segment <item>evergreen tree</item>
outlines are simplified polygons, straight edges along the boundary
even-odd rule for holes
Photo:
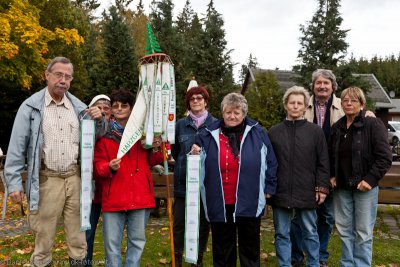
[[[298,62],[300,63],[293,68],[302,78],[301,82],[307,87],[310,81],[311,73],[318,68],[330,69],[335,71],[339,64],[344,58],[346,55],[348,44],[345,40],[348,30],[341,30],[341,24],[343,20],[339,12],[340,4],[340,0],[318,0],[318,8],[311,20],[305,25],[300,25],[300,31],[303,36],[299,38],[301,47],[298,53]]]
[[[375,56],[370,60],[363,58],[358,59],[358,60],[353,57],[350,58],[348,65],[355,70],[356,73],[370,73],[374,74],[384,89],[388,92],[392,91],[395,92],[396,99],[400,97],[400,53],[398,56],[392,55],[383,58]]]
[[[225,95],[234,90],[233,71],[233,64],[230,56],[231,50],[227,51],[227,42],[225,38],[224,22],[220,13],[215,9],[213,0],[211,0],[208,5],[206,16],[204,19],[204,34],[196,40],[201,45],[201,49],[196,56],[197,62],[197,72],[198,80],[205,83],[211,94],[209,109],[215,116],[219,116],[220,112],[220,103]]]
[[[135,11],[127,10],[123,11],[123,15],[128,26],[132,36],[133,36],[135,49],[135,54],[136,58],[140,58],[144,56],[145,52],[147,32],[147,24],[149,20],[147,16],[145,15],[143,7],[142,0],[140,0]]]
[[[176,90],[177,100],[176,98],[177,110],[178,119],[185,112],[184,97],[186,90],[187,84],[184,84],[185,76],[185,57],[183,40],[179,34],[173,20],[173,10],[174,6],[171,0],[162,0],[157,2],[153,0],[151,7],[151,12],[149,16],[152,28],[162,50],[165,54],[169,55],[174,65],[175,72]]]
[[[111,92],[112,89],[124,87],[136,92],[138,83],[138,65],[135,55],[134,42],[127,25],[118,11],[117,7],[111,6],[109,9],[109,15],[103,12],[103,17],[104,23],[102,31],[102,36],[103,40],[105,61],[103,66],[99,84],[99,90],[106,92]]]
[[[251,53],[246,63],[241,66],[241,69],[239,75],[239,81],[241,85],[242,85],[245,79],[247,73],[249,69],[253,68],[257,68],[258,66],[257,58],[255,58]]]
[[[248,102],[249,109],[248,113],[250,117],[260,122],[263,127],[267,129],[283,120],[284,116],[285,116],[283,107],[282,102],[283,93],[278,84],[275,74],[269,72],[260,72],[256,75],[255,80],[250,86],[246,92],[245,96]]]

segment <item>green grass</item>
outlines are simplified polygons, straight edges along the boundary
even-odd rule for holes
[[[400,218],[400,206],[379,206],[378,218],[374,233],[373,260],[372,266],[387,266],[389,267],[398,266],[389,264],[400,264],[400,242],[399,235],[394,235],[389,232],[389,227],[385,225],[382,219],[382,214],[389,214],[395,218]],[[150,218],[147,228],[147,241],[141,262],[141,266],[162,266],[169,265],[170,259],[170,244],[168,224],[168,218],[164,215],[161,219]],[[8,226],[4,225],[0,231],[0,267],[4,264],[4,260],[8,260],[15,263],[25,263],[29,262],[29,258],[34,244],[34,239],[29,230],[27,234],[16,236],[11,238],[7,237],[3,238],[1,234],[8,229],[4,229]],[[271,211],[268,215],[262,222],[261,233],[261,266],[277,266],[274,244],[273,245],[274,234],[271,216]],[[66,248],[65,237],[62,225],[60,223],[55,244],[53,258],[56,261],[64,261],[68,259]],[[329,250],[331,254],[329,261],[329,266],[339,266],[340,252],[340,240],[335,230],[329,245]],[[97,266],[104,266],[104,256],[102,232],[100,223],[96,236],[94,247],[94,260],[98,263]],[[212,241],[210,234],[210,239],[207,251],[204,256],[204,266],[212,266]],[[15,220],[20,219],[19,210],[11,208],[8,214],[8,220]],[[126,241],[123,242],[123,254],[125,253]],[[54,266],[62,266],[60,263]],[[24,264],[13,264],[22,266]],[[185,266],[190,266],[190,264],[185,264]]]

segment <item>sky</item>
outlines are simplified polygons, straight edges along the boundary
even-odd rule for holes
[[[241,64],[245,64],[250,54],[256,57],[260,68],[290,70],[296,63],[297,54],[300,47],[299,40],[301,36],[299,25],[311,20],[318,7],[317,0],[214,0],[214,6],[224,20],[224,28],[226,33],[227,49],[233,49],[232,55],[232,61],[237,64],[234,71],[237,78]],[[343,20],[341,29],[350,29],[345,40],[349,43],[348,56],[352,55],[357,58],[363,57],[369,59],[376,55],[385,57],[393,54],[397,56],[400,52],[400,15],[400,0],[342,0],[340,10]],[[194,11],[202,18],[205,14],[209,0],[191,0],[191,5]],[[182,10],[186,0],[173,0],[175,18]],[[149,15],[151,0],[143,0],[145,11]],[[102,4],[100,8],[104,9],[110,5],[111,0],[101,0]],[[130,4],[130,9],[136,9],[139,0],[135,0]],[[162,40],[158,40],[161,46],[162,48]]]

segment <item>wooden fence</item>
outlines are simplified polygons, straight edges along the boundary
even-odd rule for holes
[[[400,205],[400,162],[393,162],[392,166],[385,176],[380,180],[379,185],[380,189],[379,194],[379,204],[395,204]],[[171,187],[170,188],[171,197],[173,197],[173,173],[169,173],[169,183],[168,185],[166,177],[157,173],[152,174],[154,185],[154,189],[155,197],[165,199],[167,198],[167,186]],[[3,174],[2,163],[0,166],[0,174],[3,182]],[[0,192],[4,192],[4,188],[3,183],[0,183]],[[26,173],[23,176],[23,180],[25,180]],[[3,157],[2,161],[5,159]]]

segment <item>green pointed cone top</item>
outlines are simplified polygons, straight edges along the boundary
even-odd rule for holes
[[[160,47],[152,30],[150,23],[147,23],[147,36],[145,54],[147,55],[155,53],[160,53],[162,52]]]

